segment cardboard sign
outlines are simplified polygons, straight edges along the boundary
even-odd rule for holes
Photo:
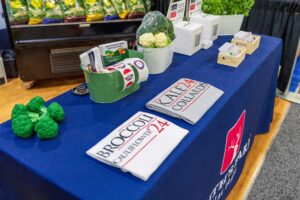
[[[186,13],[186,18],[189,19],[190,17],[191,16],[196,14],[200,14],[202,10],[201,8],[202,6],[202,0],[187,0]]]
[[[171,0],[169,6],[167,16],[173,23],[180,22],[184,20],[186,7],[186,0]]]
[[[138,112],[108,135],[92,148],[87,151],[87,154],[100,161],[118,168],[126,172],[129,172],[145,181],[151,176],[160,165],[187,134],[188,130],[183,129],[169,121],[151,114],[142,112]]]

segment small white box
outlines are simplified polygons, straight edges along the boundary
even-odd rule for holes
[[[197,14],[190,16],[190,22],[201,24],[203,25],[202,41],[203,40],[216,40],[218,37],[220,20],[220,16],[213,15],[209,15],[204,13],[199,13],[201,14]]]
[[[194,23],[183,21],[174,24],[174,29],[176,37],[174,41],[174,49],[176,53],[178,53],[186,55],[192,55],[201,49],[201,43],[202,31],[203,25]]]

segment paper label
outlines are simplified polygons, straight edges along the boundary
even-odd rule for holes
[[[137,83],[139,83],[143,82],[147,80],[149,75],[149,71],[147,66],[145,62],[141,59],[137,58],[129,58],[122,61],[123,62],[131,66],[136,68],[138,72],[138,79]]]
[[[140,178],[146,181],[151,175],[167,157],[183,138],[187,135],[188,131],[179,127],[171,122],[151,114],[142,112],[138,112],[133,116],[103,139],[93,147],[87,151],[87,154],[100,161],[122,169],[123,171],[127,171]]]
[[[130,87],[134,84],[135,80],[135,75],[133,70],[131,66],[127,64],[123,63],[119,63],[109,68],[114,68],[116,70],[120,72],[124,82],[122,90],[128,89]]]

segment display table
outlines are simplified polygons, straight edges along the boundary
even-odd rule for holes
[[[201,51],[191,57],[179,55],[175,55],[173,63],[165,73],[158,75],[152,75],[147,82],[142,84],[140,90],[118,102],[110,104],[97,104],[92,102],[88,96],[74,96],[70,91],[54,99],[64,106],[67,116],[65,122],[60,125],[60,134],[55,140],[41,141],[36,137],[29,139],[19,139],[12,134],[10,121],[0,126],[0,198],[51,199],[70,199],[74,198],[87,199],[202,199],[212,199],[225,198],[232,188],[239,177],[255,134],[267,132],[272,118],[277,76],[281,53],[281,43],[279,39],[263,36],[260,48],[251,56],[247,56],[245,61],[237,68],[231,68],[216,64],[218,49],[224,42],[230,41],[232,37],[223,37],[217,40],[214,46],[208,50]],[[147,183],[129,174],[102,163],[86,155],[86,151],[131,116],[138,111],[149,112],[169,120],[190,131],[186,137],[150,178]],[[183,121],[146,109],[145,104],[160,92],[182,77],[203,81],[211,84],[223,90],[224,94],[196,125],[191,125]]]

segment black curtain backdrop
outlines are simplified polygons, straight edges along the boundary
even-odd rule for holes
[[[300,0],[256,0],[255,4],[250,13],[249,16],[244,19],[242,27],[242,30],[249,31],[253,32],[277,37],[282,38],[283,42],[283,51],[281,63],[281,68],[279,76],[278,84],[278,88],[284,93],[287,89],[289,80],[293,73],[293,69],[294,61],[296,56],[299,39],[300,35]]]
[[[167,14],[168,8],[170,1],[171,0],[153,0],[155,1],[156,9],[163,13],[165,15]]]

